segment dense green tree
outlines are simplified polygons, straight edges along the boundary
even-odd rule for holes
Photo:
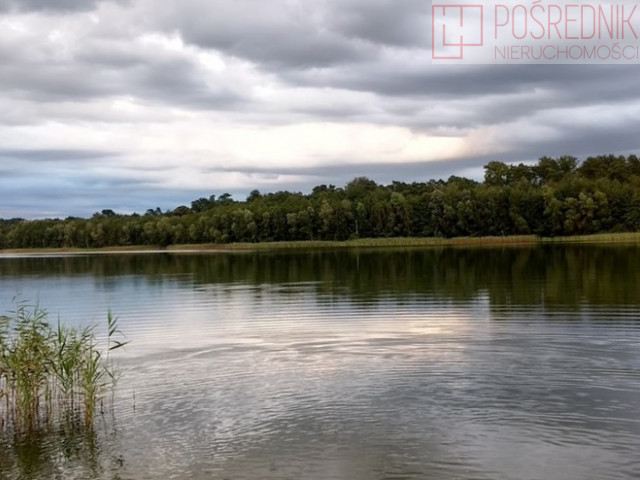
[[[528,234],[552,236],[640,230],[640,160],[634,154],[628,157],[607,155],[588,158],[580,164],[574,156],[542,157],[536,165],[511,165],[495,161],[486,165],[484,183],[453,176],[446,180],[380,185],[365,177],[357,177],[342,188],[324,185],[316,186],[310,195],[285,191],[263,194],[254,189],[243,203],[234,201],[229,193],[194,200],[189,207],[183,205],[165,213],[159,208],[147,210],[144,216],[118,214],[106,208],[89,219],[74,218],[38,220],[0,219],[0,248],[99,247],[122,245],[167,245],[183,243],[210,243],[310,240],[342,240],[352,238],[410,236],[434,236],[438,237]]]

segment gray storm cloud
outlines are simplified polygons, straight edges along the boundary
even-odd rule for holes
[[[182,0],[76,1],[0,0],[0,217],[88,215],[105,207],[137,212],[158,206],[169,208],[204,195],[229,191],[239,197],[252,190],[307,190],[320,183],[344,184],[355,176],[368,176],[380,182],[421,180],[479,171],[487,160],[528,161],[544,155],[620,153],[639,149],[640,95],[637,65],[432,65],[430,61],[430,2],[411,0]]]

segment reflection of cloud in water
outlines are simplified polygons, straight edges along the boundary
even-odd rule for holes
[[[394,349],[404,348],[409,338],[420,343],[420,336],[425,340],[455,331],[461,334],[471,320],[464,308],[452,308],[419,299],[405,300],[401,305],[391,299],[373,304],[360,305],[347,297],[329,302],[315,294],[315,286],[295,284],[295,291],[280,292],[282,286],[273,287],[237,286],[230,288],[211,284],[206,290],[186,291],[180,289],[166,291],[152,323],[130,318],[123,324],[128,336],[136,345],[135,354],[150,353],[155,349],[166,353],[171,350],[193,350],[211,348],[216,349],[248,345],[281,352],[294,351],[305,355],[323,351],[348,351],[355,355],[360,351],[372,353],[373,349],[386,350],[392,355]],[[476,312],[483,307],[479,304],[473,308]]]

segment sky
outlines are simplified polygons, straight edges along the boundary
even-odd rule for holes
[[[88,216],[107,207],[119,213],[143,212],[150,208],[171,209],[200,197],[230,192],[239,201],[255,188],[264,193],[282,190],[307,192],[320,183],[342,186],[355,177],[365,176],[381,183],[423,181],[457,175],[480,179],[487,161],[531,162],[543,156],[631,153],[640,150],[640,67],[636,65],[544,65],[515,63],[502,65],[433,65],[431,58],[431,2],[421,0],[0,0],[0,218]]]

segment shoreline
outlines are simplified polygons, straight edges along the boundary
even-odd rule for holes
[[[640,232],[628,233],[598,234],[580,236],[560,237],[540,237],[531,235],[496,237],[421,238],[385,238],[359,239],[343,241],[300,241],[226,244],[197,244],[171,245],[166,247],[152,246],[133,246],[90,248],[50,248],[8,249],[0,250],[0,255],[60,255],[105,254],[180,253],[252,251],[271,251],[327,249],[397,248],[420,247],[498,247],[567,244],[616,244],[625,243],[629,244],[640,243]]]

